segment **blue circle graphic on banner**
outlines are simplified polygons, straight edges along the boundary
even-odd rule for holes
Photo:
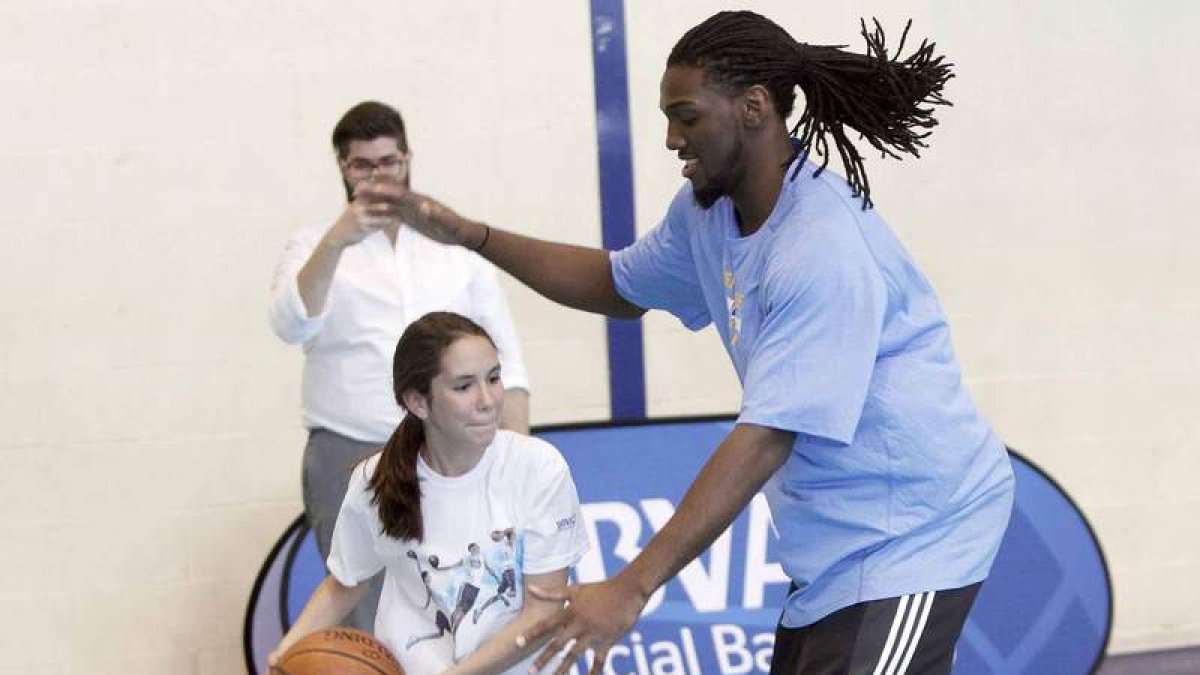
[[[1052,672],[1067,675],[1091,673],[1102,658],[1111,628],[1112,592],[1106,565],[1095,535],[1077,507],[1049,476],[1011,450],[1017,486],[1014,513],[989,579],[985,582],[960,639],[954,673],[962,675]],[[765,500],[759,494],[709,550],[655,594],[638,624],[610,653],[610,673],[768,672],[778,612],[789,583],[776,562],[774,534]],[[571,466],[593,547],[574,569],[578,582],[603,579],[623,567],[664,524],[710,453],[733,426],[732,418],[703,418],[600,425],[576,425],[541,429],[535,434],[558,446]],[[265,659],[326,573],[311,534],[298,518],[279,540],[261,569],[246,614],[244,644],[247,665],[251,673],[265,673]]]

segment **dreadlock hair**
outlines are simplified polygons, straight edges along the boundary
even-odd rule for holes
[[[421,509],[421,493],[417,473],[417,460],[420,449],[426,440],[423,420],[407,413],[389,439],[368,484],[373,493],[372,502],[378,509],[383,533],[397,539],[423,540],[423,521]],[[398,341],[393,360],[393,387],[395,399],[403,409],[403,395],[410,390],[429,398],[432,381],[440,371],[442,357],[447,349],[460,338],[474,336],[493,342],[484,329],[466,317],[450,312],[431,312],[409,325]]]
[[[789,133],[799,141],[800,152],[806,155],[814,148],[823,160],[814,177],[828,166],[830,138],[842,162],[853,194],[862,198],[864,210],[871,207],[870,186],[862,157],[847,133],[848,126],[884,155],[901,160],[900,153],[917,156],[936,121],[932,105],[952,105],[942,95],[943,86],[954,74],[942,55],[934,56],[934,44],[924,40],[912,55],[900,59],[912,20],[908,22],[894,55],[889,57],[882,28],[876,19],[872,33],[860,19],[861,33],[866,43],[866,54],[845,51],[845,45],[813,45],[797,42],[782,28],[765,17],[749,11],[727,11],[716,14],[688,31],[676,44],[668,57],[667,66],[682,65],[703,68],[707,80],[727,95],[737,95],[756,83],[766,88],[783,118],[788,119],[794,107],[796,85],[804,94],[807,106]]]

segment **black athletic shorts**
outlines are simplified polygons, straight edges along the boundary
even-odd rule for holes
[[[955,646],[981,583],[962,588],[927,592],[866,602],[841,609],[810,625],[800,628],[777,627],[770,675],[944,675],[950,673],[954,658]]]

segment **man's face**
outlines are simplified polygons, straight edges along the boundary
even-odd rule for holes
[[[348,145],[346,154],[338,162],[348,198],[352,198],[354,189],[358,184],[374,175],[380,175],[407,184],[410,155],[400,149],[398,139],[388,136],[383,136],[368,140],[351,140]]]
[[[677,65],[667,68],[660,84],[660,108],[668,119],[666,146],[677,153],[684,162],[682,175],[691,181],[695,199],[706,210],[722,196],[727,194],[742,180],[743,130],[737,112],[736,99],[728,97],[707,84],[703,68]]]

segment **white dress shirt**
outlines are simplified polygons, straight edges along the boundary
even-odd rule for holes
[[[304,425],[308,428],[323,428],[366,443],[385,443],[403,416],[392,391],[392,359],[399,337],[409,324],[430,311],[452,311],[471,318],[485,329],[498,347],[505,389],[528,389],[528,378],[515,328],[493,266],[467,249],[437,243],[402,225],[399,229],[395,248],[382,230],[343,250],[321,315],[309,318],[298,288],[297,276],[328,227],[305,229],[289,239],[272,281],[269,317],[273,332],[288,344],[303,343],[305,359],[302,400]]]

